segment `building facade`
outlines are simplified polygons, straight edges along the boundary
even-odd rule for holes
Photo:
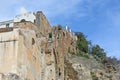
[[[30,12],[28,13],[26,13],[19,15],[16,16],[11,20],[0,22],[0,28],[7,28],[15,26],[14,25],[14,23],[18,22],[22,22],[29,21],[33,23],[35,23],[36,17],[34,13]]]

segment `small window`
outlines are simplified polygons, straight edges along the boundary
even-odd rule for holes
[[[10,27],[9,26],[9,24],[6,24],[6,28]]]

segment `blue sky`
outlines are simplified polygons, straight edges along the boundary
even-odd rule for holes
[[[20,14],[20,10],[21,8],[25,8],[28,11],[43,11],[43,12],[46,16],[51,24],[52,25],[60,24],[64,26],[67,24],[73,31],[78,31],[82,32],[89,37],[86,37],[94,43],[94,44],[98,44],[103,48],[104,48],[107,53],[108,56],[114,56],[118,58],[120,58],[120,35],[119,37],[120,31],[120,0],[59,0],[61,1],[55,0],[2,0],[0,4],[0,21],[9,20],[7,19],[12,19],[15,15]]]

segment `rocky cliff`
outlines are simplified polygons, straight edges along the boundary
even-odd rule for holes
[[[120,73],[119,68],[115,68],[112,66],[105,67],[104,65],[98,62],[93,58],[92,57],[88,59],[87,58],[79,57],[75,55],[77,52],[76,45],[77,37],[72,33],[68,30],[64,29],[59,25],[57,26],[51,27],[48,21],[41,11],[35,14],[36,15],[36,19],[35,23],[27,22],[20,22],[14,23],[14,27],[12,28],[0,29],[0,76],[0,80],[120,80],[120,76],[119,73]]]

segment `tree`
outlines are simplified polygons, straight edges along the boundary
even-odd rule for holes
[[[77,43],[77,48],[81,51],[87,53],[88,51],[88,40],[87,42],[86,37],[82,32],[79,32],[75,33],[78,38]]]
[[[106,52],[105,54],[104,49],[103,49],[98,45],[96,45],[92,47],[91,54],[97,59],[104,60],[106,57]]]

